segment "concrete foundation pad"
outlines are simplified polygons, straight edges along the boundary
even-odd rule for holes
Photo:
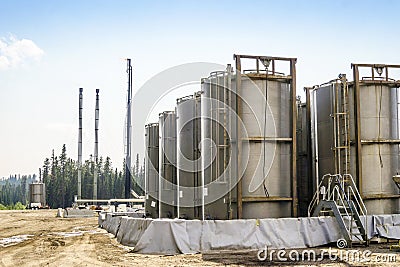
[[[85,209],[64,209],[63,217],[66,218],[71,218],[88,217],[93,217],[97,215],[97,212],[93,210]]]

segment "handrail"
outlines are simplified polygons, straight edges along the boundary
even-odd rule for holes
[[[367,209],[363,201],[362,202],[362,198],[357,189],[354,193],[354,190],[352,190],[354,194],[359,206],[362,207],[363,210],[365,210],[365,215],[367,215]],[[344,177],[349,177],[351,182],[351,187],[357,188],[353,178],[351,174],[344,174]],[[360,201],[360,202],[358,201],[359,199]]]
[[[363,220],[360,217],[361,223],[363,224],[365,231],[365,233],[367,236],[368,230],[367,216],[368,212],[367,209],[363,201],[361,196],[358,191],[359,190],[355,190],[352,188],[357,188],[354,181],[353,176],[352,178],[351,174],[345,174],[344,177],[349,177],[349,181],[351,181],[351,183],[348,187],[348,193],[350,196],[350,192],[351,192],[358,206],[357,206],[364,217]]]
[[[311,217],[311,212],[319,202],[320,199],[319,198],[320,190],[321,186],[324,181],[326,177],[330,177],[333,175],[329,174],[325,174],[322,178],[319,184],[318,184],[316,192],[315,192],[313,197],[309,205],[308,210],[308,217]]]
[[[335,195],[335,191],[337,191],[337,196],[340,201],[339,204],[344,208],[347,218],[351,218],[351,217],[347,210],[345,202],[344,202],[342,197],[339,191],[338,187],[340,186],[336,185],[333,190],[333,196],[336,196]],[[350,226],[346,227],[346,224],[344,224],[347,232],[350,233],[350,230],[352,226],[352,222],[353,221],[349,220],[349,225]],[[352,208],[350,207],[352,206],[348,205],[350,209]],[[347,199],[346,202],[348,202]],[[334,197],[332,198],[335,199]]]
[[[361,196],[358,191],[354,191],[352,187],[357,188],[351,174],[344,174],[343,177],[339,174],[325,174],[322,178],[312,199],[309,205],[308,210],[308,215],[310,216],[313,209],[319,202],[320,189],[322,185],[326,178],[327,176],[331,179],[328,183],[326,192],[327,194],[327,200],[332,200],[331,197],[332,192],[331,191],[331,185],[333,181],[336,181],[340,186],[340,190],[345,197],[345,198],[348,203],[351,199],[349,193],[349,188],[347,194],[345,188],[342,187],[342,185],[341,180],[342,182],[344,177],[349,177],[349,181],[351,181],[351,184],[347,186],[351,188],[352,194],[357,203],[358,207],[362,210],[363,215],[367,215],[367,210],[365,205],[362,200]]]
[[[324,174],[310,203],[308,209],[308,214],[310,217],[312,212],[321,199],[320,194],[322,185],[326,185],[326,192],[323,200],[329,201],[333,201],[343,209],[341,216],[347,216],[348,220],[348,226],[346,223],[344,226],[350,238],[352,238],[353,230],[354,216],[358,216],[357,222],[358,220],[364,229],[364,233],[367,234],[367,209],[360,194],[357,189],[355,182],[351,174],[344,174],[343,176],[340,174]],[[363,235],[361,231],[360,233],[356,234],[356,237],[361,240],[357,235]],[[330,178],[326,184],[326,178]]]

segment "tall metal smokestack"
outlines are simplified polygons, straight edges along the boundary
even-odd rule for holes
[[[99,119],[99,89],[96,89],[96,98],[95,117],[95,138],[94,157],[94,169],[93,188],[93,199],[97,199],[97,189],[98,171],[97,167],[98,161],[98,139]]]
[[[82,180],[81,176],[82,166],[82,120],[83,100],[83,88],[79,88],[79,123],[78,142],[78,194],[77,198],[80,199],[81,199],[82,195],[81,196]]]
[[[127,108],[126,141],[126,156],[125,163],[126,161],[125,176],[125,197],[126,199],[130,198],[131,182],[131,108],[132,86],[132,72],[131,59],[127,59],[127,63],[128,83],[128,89]]]

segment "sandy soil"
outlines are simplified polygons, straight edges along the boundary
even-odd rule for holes
[[[0,266],[115,266],[222,266],[226,265],[239,266],[274,265],[288,265],[288,263],[276,261],[272,262],[267,261],[261,262],[257,259],[257,251],[217,251],[203,254],[166,256],[136,254],[131,252],[132,248],[121,246],[112,235],[97,227],[97,218],[56,218],[57,210],[42,210],[38,211],[0,211]],[[372,262],[362,264],[358,262],[346,261],[331,261],[325,258],[322,262],[303,262],[291,263],[290,265],[351,266],[400,266],[400,251],[389,251],[390,244],[374,244],[367,248],[356,248],[374,251],[371,257]],[[396,256],[396,262],[374,263],[375,257],[391,255]]]

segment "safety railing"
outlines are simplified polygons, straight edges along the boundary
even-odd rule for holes
[[[310,218],[311,214],[311,213],[316,207],[319,203],[321,199],[321,194],[324,198],[327,194],[327,198],[331,197],[330,196],[330,187],[331,181],[328,181],[328,183],[327,187],[323,186],[325,179],[329,177],[330,180],[332,180],[332,174],[325,174],[322,178],[320,182],[317,187],[317,189],[309,205],[308,210],[308,215]],[[324,199],[322,200],[326,200],[328,199]]]

